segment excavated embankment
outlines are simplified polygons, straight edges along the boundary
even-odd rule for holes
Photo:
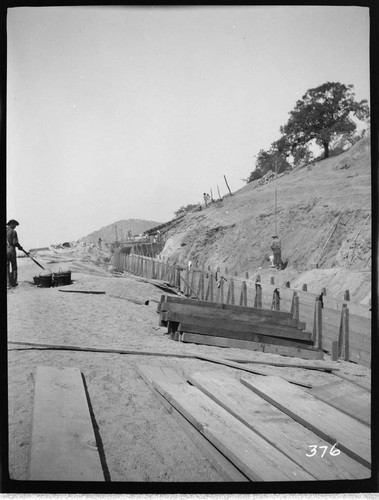
[[[227,267],[229,273],[248,274],[253,278],[258,272],[263,279],[275,273],[275,283],[280,285],[289,280],[296,286],[306,282],[310,291],[319,291],[321,287],[328,287],[332,296],[341,297],[345,290],[349,289],[352,300],[367,303],[371,295],[371,177],[370,138],[366,137],[342,154],[317,162],[312,166],[303,166],[262,185],[252,183],[206,208],[187,215],[168,232],[163,255],[184,265],[190,260],[202,267],[220,268],[222,273]],[[286,269],[279,272],[270,268],[269,256],[271,240],[276,228],[282,243],[282,259],[288,262]],[[277,212],[275,217],[275,189],[277,193]]]

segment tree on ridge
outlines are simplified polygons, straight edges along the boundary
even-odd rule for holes
[[[356,101],[352,85],[346,85],[336,82],[328,82],[320,86],[309,90],[303,95],[302,99],[297,101],[295,108],[289,113],[290,117],[286,125],[280,128],[281,133],[292,146],[292,155],[296,147],[303,147],[314,139],[318,145],[324,147],[324,157],[329,158],[329,146],[332,140],[340,136],[351,137],[356,130],[356,125],[352,119],[352,115],[361,120],[367,120],[369,116],[369,109],[367,100]]]

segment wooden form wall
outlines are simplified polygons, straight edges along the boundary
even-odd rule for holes
[[[216,272],[199,268],[184,268],[169,260],[131,255],[120,255],[120,260],[115,267],[133,274],[149,278],[163,280],[178,288],[186,296],[203,300],[269,309],[273,308],[273,292],[277,288],[280,294],[280,310],[287,312],[293,312],[294,302],[294,295],[297,299],[299,320],[305,322],[307,331],[314,332],[318,327],[315,321],[316,302],[317,298],[316,294],[284,287],[280,287],[273,284],[262,284],[257,293],[255,282],[246,275],[246,279],[225,273]],[[368,306],[325,296],[323,300],[324,306],[321,311],[322,349],[328,353],[333,353],[333,343],[338,357],[371,367],[371,312]]]

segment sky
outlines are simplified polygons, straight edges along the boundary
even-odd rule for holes
[[[280,137],[280,127],[287,122],[291,110],[306,91],[329,81],[354,85],[356,100],[370,99],[369,72],[369,10],[365,7],[335,6],[211,6],[190,7],[75,6],[71,7],[15,7],[7,10],[7,219],[15,218],[20,224],[17,230],[21,244],[27,249],[76,240],[102,227],[122,219],[143,219],[166,223],[180,207],[201,202],[203,192],[228,194],[224,174],[232,191],[239,190],[255,167],[256,155]]]

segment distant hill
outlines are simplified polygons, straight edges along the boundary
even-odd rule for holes
[[[161,224],[161,222],[141,220],[139,219],[130,219],[126,220],[120,220],[91,233],[81,239],[80,241],[91,243],[97,243],[99,238],[106,242],[113,242],[117,240],[120,241],[127,238],[128,231],[130,230],[133,235],[137,235],[152,228]]]

